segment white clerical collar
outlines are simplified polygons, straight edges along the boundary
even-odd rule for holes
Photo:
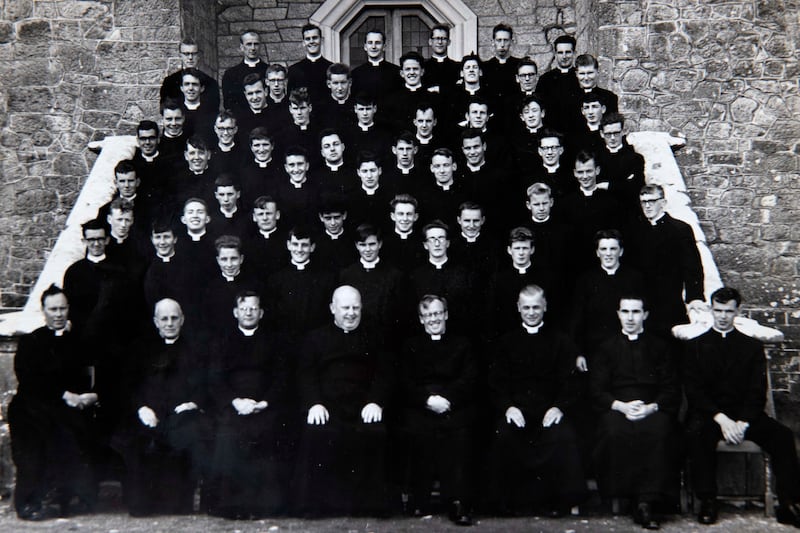
[[[442,337],[442,335],[440,334],[430,334],[430,337],[432,341],[440,341]]]
[[[261,108],[259,109],[255,109],[251,107],[250,106],[250,111],[255,115],[260,115],[263,110],[267,109],[267,105],[265,105]]]
[[[518,267],[517,265],[511,265],[521,274],[526,274],[532,263],[529,261],[526,265],[522,267]]]
[[[322,53],[319,54],[315,56],[311,56],[307,54],[306,55],[306,59],[307,59],[312,62],[316,62],[322,58]]]
[[[272,159],[271,157],[269,160],[262,162],[257,160],[255,161],[259,168],[265,168],[271,163]]]
[[[558,70],[563,74],[568,74],[570,71],[570,67],[565,68],[559,67],[558,66]]]
[[[162,262],[167,263],[171,262],[171,260],[175,255],[174,249],[173,252],[168,256],[162,256],[157,254],[157,256]]]
[[[619,146],[613,149],[606,146],[607,151],[612,154],[615,154],[619,152],[623,147],[623,146],[621,143]]]
[[[476,166],[471,165],[468,163],[467,165],[468,169],[472,172],[476,172],[480,171],[483,166],[486,164],[485,160],[478,165]]]
[[[656,226],[657,225],[659,220],[660,220],[664,217],[665,213],[663,211],[659,216],[654,219],[648,221],[652,226]]]
[[[110,237],[114,239],[114,241],[118,244],[124,244],[125,241],[127,237],[124,237],[124,238],[114,234],[113,230],[110,234]]]
[[[595,187],[590,190],[586,190],[582,188],[579,189],[583,196],[587,197],[591,197],[593,194],[597,189],[596,185]]]
[[[136,198],[137,194],[135,194],[129,197],[124,197],[120,195],[120,198],[130,202],[134,202]]]
[[[142,153],[142,157],[146,162],[151,163],[159,156],[159,152],[157,150],[152,156],[148,156]]]
[[[722,336],[722,338],[724,338],[736,328],[732,327],[728,330],[724,331],[720,330],[714,326],[712,326],[712,329]]]
[[[367,262],[362,258],[360,258],[360,262],[365,270],[371,270],[375,269],[378,264],[380,260],[379,256],[375,261],[371,262]]]
[[[543,322],[540,322],[538,325],[534,326],[529,326],[523,322],[522,325],[528,334],[537,334],[543,325]]]
[[[206,234],[206,229],[203,229],[203,231],[199,233],[193,233],[189,232],[188,234],[192,241],[195,242],[199,242]]]
[[[305,270],[308,265],[309,265],[310,261],[310,259],[302,263],[295,262],[292,258],[291,262],[296,268],[298,270]]]
[[[231,282],[235,280],[236,278],[236,276],[230,276],[223,273],[222,274],[223,278],[228,282]]]
[[[93,263],[97,264],[98,263],[105,260],[106,258],[105,252],[104,254],[103,254],[99,256],[95,256],[89,255],[87,253],[86,259]]]
[[[349,94],[343,99],[338,99],[334,97],[333,98],[334,101],[339,105],[344,105],[347,101],[350,95]]]
[[[208,168],[208,166],[206,166],[206,167],[199,171],[197,171],[190,169],[192,173],[196,176],[200,176],[204,174]]]
[[[442,184],[437,181],[436,180],[436,185],[445,191],[449,191],[455,182],[452,179],[449,183],[443,184]]]
[[[260,59],[252,60],[245,58],[244,57],[243,61],[246,65],[252,68],[259,64],[261,61]]]
[[[461,235],[465,240],[465,241],[469,243],[473,243],[477,242],[478,237],[479,239],[480,234],[477,235],[473,237],[471,237],[467,236],[462,230]]]
[[[343,165],[344,163],[345,162],[341,161],[339,163],[334,165],[330,163],[326,160],[325,163],[329,170],[333,172],[334,172],[338,171]]]
[[[612,269],[609,269],[602,265],[601,266],[602,269],[609,275],[615,275],[619,267],[619,263],[617,266]]]
[[[599,127],[600,127],[599,123],[595,124],[586,123],[589,130],[590,131],[594,132],[599,131]]]
[[[307,131],[309,126],[309,124],[308,123],[304,124],[298,124],[295,122],[293,123],[302,131]]]
[[[501,64],[506,64],[508,57],[504,58],[498,57],[500,56],[495,56],[495,59]]]
[[[227,153],[231,151],[235,147],[235,143],[231,143],[230,145],[225,145],[218,143],[218,148],[219,146],[220,151]]]
[[[375,124],[374,121],[366,125],[359,123],[358,124],[358,125],[362,132],[368,132],[374,125]]]
[[[164,137],[165,137],[169,139],[175,139],[180,137],[181,136],[183,132],[177,135],[172,135],[168,132],[166,131],[163,132]]]
[[[443,63],[447,58],[447,56],[446,55],[442,56],[438,56],[434,55],[431,57],[438,63]]]
[[[336,240],[344,234],[344,230],[342,229],[339,233],[335,234],[331,233],[326,229],[325,232],[332,240]]]
[[[476,86],[473,88],[467,87],[465,86],[464,88],[467,93],[471,96],[475,96],[479,91],[480,90],[480,86]]]
[[[177,342],[179,337],[176,337],[171,339],[167,338],[163,338],[165,344],[168,345],[172,345],[176,343]]]
[[[276,228],[271,229],[273,230],[265,231],[259,229],[259,233],[266,239],[269,239],[272,234],[278,229]]]
[[[244,336],[249,337],[250,337],[254,336],[257,330],[257,326],[256,328],[249,329],[243,328],[240,325],[238,328]]]
[[[272,95],[269,95],[268,97],[273,103],[278,104],[282,103],[286,96],[284,93],[284,96],[279,99],[275,99]]]
[[[539,224],[547,222],[550,220],[550,216],[548,213],[548,215],[545,219],[541,220],[538,220],[532,217],[532,220],[534,224]]]
[[[584,93],[586,94],[591,93],[594,89],[596,87],[591,87],[593,88],[583,88]]]
[[[643,333],[643,329],[641,329],[637,332],[632,334],[627,333],[624,331],[622,331],[622,334],[627,337],[628,341],[633,341],[638,340],[639,336]]]
[[[395,233],[403,240],[407,240],[411,235],[413,231],[414,230],[410,230],[407,232],[400,231],[396,226],[395,229]]]
[[[536,134],[541,130],[542,126],[541,125],[535,128],[531,128],[526,126],[527,131],[531,134]]]
[[[406,83],[404,84],[406,89],[412,92],[416,92],[418,90],[422,88],[422,85],[411,86]]]
[[[438,270],[442,269],[445,264],[447,263],[448,259],[446,256],[443,261],[439,262],[435,262],[434,260],[429,257],[428,262],[432,265]]]
[[[374,60],[370,58],[368,58],[369,63],[373,66],[379,66],[384,60],[383,58],[376,60]]]
[[[238,211],[238,206],[234,206],[233,210],[229,211],[226,211],[221,208],[220,207],[220,211],[226,219],[230,219],[234,217],[234,216]]]
[[[290,184],[296,189],[301,189],[306,182],[307,182],[307,178],[303,177],[302,181],[298,182],[294,181],[295,180],[290,180]]]
[[[548,173],[549,174],[555,174],[558,170],[560,166],[560,163],[558,163],[553,166],[548,166],[547,164],[543,164],[544,167]]]
[[[63,336],[65,332],[67,332],[71,331],[72,325],[71,321],[67,320],[65,324],[65,327],[58,329],[51,329],[52,333],[53,331],[54,336],[59,337]]]
[[[411,170],[412,171],[414,167],[412,164],[412,166],[405,168],[407,167],[403,167],[397,166],[397,169],[404,175],[410,174]]]
[[[191,103],[185,100],[184,101],[184,106],[185,106],[187,110],[193,110],[191,111],[197,110],[200,106],[201,102],[199,101],[195,103]]]
[[[419,142],[419,144],[424,145],[428,145],[432,140],[433,136],[431,135],[427,137],[421,137],[417,134],[416,137]]]
[[[369,196],[373,196],[377,193],[378,187],[371,188],[367,188],[362,184],[361,189]]]

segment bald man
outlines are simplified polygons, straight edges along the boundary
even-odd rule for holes
[[[143,339],[132,347],[125,375],[129,380],[124,386],[128,403],[123,414],[122,428],[115,437],[114,444],[124,458],[127,472],[125,491],[130,514],[135,517],[156,514],[180,514],[192,512],[196,480],[193,473],[198,471],[200,458],[208,455],[203,448],[205,436],[203,408],[205,404],[204,392],[205,360],[197,344],[182,335],[184,314],[180,304],[173,299],[165,298],[155,303],[153,321],[157,334]]]
[[[382,412],[390,394],[391,359],[377,334],[361,324],[361,296],[358,290],[347,284],[334,289],[330,305],[333,322],[310,332],[300,351],[297,372],[300,402],[307,415],[301,438],[293,489],[296,512],[306,516],[384,514],[387,510],[384,451],[386,443],[386,431]]]

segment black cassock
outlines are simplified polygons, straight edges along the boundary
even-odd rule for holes
[[[576,437],[568,416],[546,429],[542,424],[545,413],[553,406],[565,413],[574,400],[571,372],[577,355],[577,349],[568,338],[544,323],[536,333],[528,333],[521,325],[499,338],[493,346],[493,359],[489,375],[490,396],[496,411],[495,436],[489,462],[489,487],[487,498],[489,505],[498,508],[508,507],[519,512],[534,510],[538,507],[560,508],[578,504],[585,497],[585,483]],[[507,422],[505,414],[507,409],[513,406],[521,410],[525,418],[525,428],[520,428]]]
[[[331,419],[324,425],[304,424],[293,482],[292,493],[296,512],[303,515],[356,514],[381,514],[386,511],[385,466],[386,429],[384,423],[363,423],[360,413],[366,404],[373,402],[385,408],[390,394],[391,358],[382,342],[363,326],[347,333],[330,323],[309,333],[299,353],[297,375],[302,417],[306,416],[308,409],[319,403],[327,408]]]
[[[93,476],[90,456],[92,409],[81,410],[68,406],[62,398],[63,392],[84,393],[90,391],[90,376],[88,366],[74,334],[66,332],[60,337],[47,327],[42,327],[20,338],[14,362],[18,385],[17,392],[9,406],[8,415],[11,438],[12,457],[16,466],[15,506],[18,511],[27,505],[38,506],[52,488],[58,490],[59,503],[68,503],[72,496],[77,496],[90,506],[96,501],[97,489]]]
[[[210,514],[229,517],[254,517],[278,514],[285,511],[287,499],[286,487],[290,470],[285,449],[290,439],[285,426],[286,422],[289,378],[284,358],[272,336],[262,328],[257,328],[252,336],[247,336],[238,328],[234,328],[214,341],[209,358],[209,389],[210,404],[215,421],[213,455],[208,477],[205,503]],[[267,407],[259,412],[240,416],[231,402],[237,398],[267,402]]]
[[[590,380],[592,400],[598,413],[596,441],[594,451],[595,467],[601,494],[607,497],[638,497],[640,501],[655,502],[676,498],[678,487],[678,458],[680,454],[680,437],[676,416],[680,401],[679,384],[667,345],[655,336],[645,333],[639,334],[637,339],[631,341],[622,332],[602,343],[593,359]],[[610,410],[614,400],[626,401],[637,400],[658,404],[658,411],[639,421],[629,421],[622,413]]]
[[[122,416],[122,422],[112,441],[112,445],[122,456],[126,466],[125,493],[129,511],[133,515],[190,513],[193,509],[193,498],[196,481],[207,466],[209,429],[205,413],[205,361],[202,350],[182,336],[173,345],[154,335],[134,345],[129,353],[124,392],[131,399]],[[151,407],[159,422],[154,429],[144,425],[139,418],[138,409],[144,406]],[[175,407],[186,402],[194,402],[199,408],[175,414]]]

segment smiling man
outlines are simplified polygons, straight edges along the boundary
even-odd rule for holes
[[[367,57],[367,61],[352,70],[353,83],[353,89],[355,93],[366,91],[372,94],[376,98],[381,100],[397,89],[400,84],[399,67],[385,59],[386,36],[384,32],[378,29],[373,29],[366,32],[364,39],[364,47]]]
[[[180,87],[182,71],[186,69],[194,69],[198,71],[201,84],[206,88],[200,96],[201,100],[207,103],[209,108],[215,110],[219,109],[220,99],[220,92],[219,85],[215,79],[199,69],[200,65],[201,52],[195,40],[190,38],[184,38],[179,45],[179,52],[181,63],[181,69],[174,72],[165,77],[162,83],[160,91],[160,98],[162,102],[168,98],[182,98]]]
[[[301,29],[302,41],[301,45],[305,53],[305,58],[291,65],[288,70],[288,87],[290,91],[295,88],[302,87],[307,87],[312,102],[316,104],[324,99],[325,93],[329,91],[326,86],[326,71],[333,63],[322,55],[322,30],[314,24],[306,24]]]
[[[241,62],[227,69],[223,75],[222,82],[223,108],[234,112],[247,108],[247,103],[244,97],[242,82],[247,75],[253,73],[257,74],[260,79],[264,79],[268,64],[260,59],[262,48],[259,33],[253,29],[246,29],[240,36],[240,42],[239,49],[243,57]]]

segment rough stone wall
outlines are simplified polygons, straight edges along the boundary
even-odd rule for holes
[[[129,133],[137,121],[157,115],[158,86],[167,72],[174,67],[180,33],[178,0],[0,0],[0,306],[6,308],[21,307],[71,209],[95,156],[86,147],[88,142],[110,134]]]
[[[800,149],[800,95],[798,91],[798,15],[800,4],[797,0],[649,0],[617,1],[595,0],[601,68],[611,73],[611,88],[620,93],[622,109],[631,120],[630,129],[678,130],[687,136],[687,146],[677,154],[693,201],[725,283],[741,289],[756,318],[785,332],[787,341],[772,350],[772,364],[780,416],[794,418],[800,390],[800,289],[797,284],[800,271],[800,175],[798,171]],[[800,417],[792,425],[800,428]]]

